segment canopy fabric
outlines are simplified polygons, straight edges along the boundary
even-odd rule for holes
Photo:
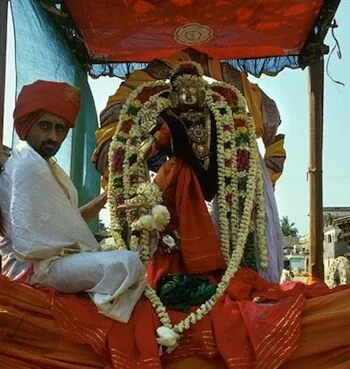
[[[93,60],[121,62],[129,61],[136,62],[146,62],[158,58],[164,58],[187,47],[191,47],[220,60],[227,59],[261,58],[275,56],[298,55],[303,47],[326,0],[244,0],[156,0],[121,0],[117,2],[112,0],[65,0],[66,5],[83,39],[87,50]]]

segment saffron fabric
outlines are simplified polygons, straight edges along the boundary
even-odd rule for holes
[[[181,243],[181,254],[187,273],[205,273],[219,269],[224,269],[226,265],[220,247],[220,243],[206,206],[200,185],[191,167],[180,159],[174,157],[166,162],[159,170],[154,181],[163,193],[164,202],[170,210],[172,216],[176,218],[176,225],[179,232]]]
[[[253,272],[243,268],[231,281],[230,291],[219,303],[216,310],[185,333],[178,348],[170,354],[165,354],[160,359],[155,339],[155,330],[159,323],[149,302],[141,299],[128,324],[122,324],[98,314],[93,304],[88,300],[71,295],[63,295],[50,288],[35,288],[0,276],[0,353],[2,368],[69,369],[91,368],[118,369],[194,369],[214,369],[235,368],[264,369],[347,369],[350,363],[350,290],[348,286],[331,290],[319,282],[309,286],[294,282],[281,286],[265,282]],[[183,313],[170,311],[171,321],[176,322],[183,318]],[[266,301],[261,303],[252,302],[252,298],[259,296]],[[218,330],[217,319],[225,320],[225,324]],[[226,330],[222,327],[233,325],[235,329]]]
[[[16,131],[21,140],[24,140],[27,133],[31,127],[37,120],[41,112],[49,112],[65,119],[70,128],[74,126],[76,118],[80,109],[80,90],[66,83],[49,81],[38,80],[33,83],[23,87],[18,97],[13,115]]]
[[[179,228],[181,240],[180,256],[164,256],[157,253],[151,262],[148,272],[148,279],[153,284],[158,281],[162,274],[181,272],[206,273],[210,270],[218,269],[223,267],[213,255],[221,255],[215,250],[220,232],[217,201],[213,201],[213,216],[209,217],[202,192],[197,180],[193,171],[178,158],[172,158],[160,168],[154,181],[163,192],[163,200],[171,214],[171,230]],[[271,282],[279,282],[283,266],[282,233],[279,221],[278,211],[273,188],[267,173],[263,160],[260,158],[264,184],[266,234],[269,262],[268,269],[258,266],[259,275]],[[170,144],[170,133],[165,123],[156,134],[157,142],[152,149],[156,149],[161,146]],[[210,258],[205,258],[205,250],[209,252]],[[184,176],[185,180],[178,180],[178,176]],[[198,265],[194,266],[195,258]],[[184,174],[185,170],[189,173]]]

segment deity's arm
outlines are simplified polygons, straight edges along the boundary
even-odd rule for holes
[[[191,150],[191,146],[188,137],[185,125],[179,116],[169,109],[164,111],[160,114],[161,118],[166,122],[168,133],[169,141],[168,145],[170,145],[174,155],[181,158],[185,159],[191,156],[192,151]]]
[[[167,124],[163,123],[164,124],[161,124],[159,128],[154,134],[150,136],[150,138],[143,142],[140,149],[143,154],[143,155],[146,160],[150,158],[159,150],[165,147],[170,147],[171,143],[171,133]]]

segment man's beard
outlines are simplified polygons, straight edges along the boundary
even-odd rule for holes
[[[60,144],[50,141],[46,141],[41,144],[39,149],[38,152],[43,158],[47,159],[55,155],[58,151],[60,147]]]

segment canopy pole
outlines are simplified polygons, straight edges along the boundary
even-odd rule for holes
[[[3,142],[4,120],[4,116],[5,94],[5,86],[6,64],[6,55],[7,33],[7,22],[8,4],[8,0],[0,0],[0,165],[2,164],[3,158]]]
[[[309,228],[310,258],[309,271],[311,276],[324,280],[323,249],[323,191],[322,187],[323,143],[323,112],[324,90],[324,60],[322,55],[321,58],[315,61],[309,68],[309,117],[310,121],[309,140],[309,167],[308,171],[309,191]]]

